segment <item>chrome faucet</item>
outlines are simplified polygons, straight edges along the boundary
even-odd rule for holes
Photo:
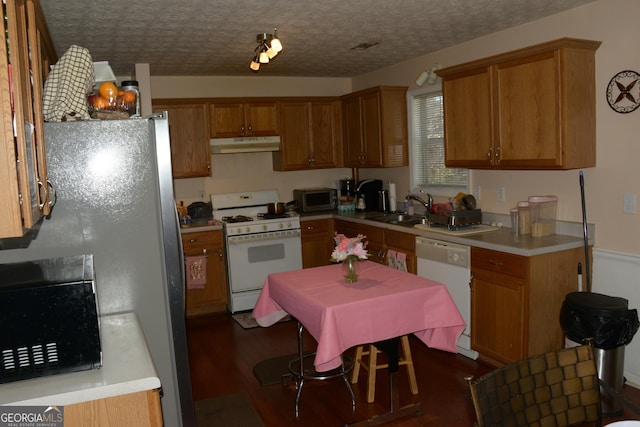
[[[429,193],[425,193],[427,197],[427,201],[425,201],[422,197],[412,194],[408,194],[405,199],[406,203],[412,200],[414,200],[420,203],[424,206],[426,210],[426,215],[424,215],[428,218],[430,214],[432,206],[433,206],[433,198]]]

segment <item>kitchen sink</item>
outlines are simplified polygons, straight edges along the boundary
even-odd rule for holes
[[[387,214],[371,218],[371,220],[390,224],[404,226],[408,227],[412,227],[417,224],[427,224],[428,222],[427,218],[423,216],[419,215],[412,215],[400,213],[396,213],[392,214]]]

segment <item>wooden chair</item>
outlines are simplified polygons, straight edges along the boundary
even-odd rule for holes
[[[354,362],[354,367],[352,373],[351,383],[354,384],[358,382],[360,366],[367,372],[367,403],[372,403],[375,398],[375,393],[376,373],[378,369],[383,369],[388,368],[388,363],[378,364],[378,354],[382,352],[372,344],[368,344],[368,348],[365,352],[363,344],[357,347]],[[418,391],[417,383],[410,348],[408,336],[404,335],[400,340],[402,352],[399,359],[398,366],[406,366],[411,393],[415,395]]]
[[[473,402],[477,418],[476,427],[508,426],[549,427],[574,425],[593,422],[598,427],[602,425],[602,415],[600,389],[593,352],[591,346],[582,346],[539,355],[510,364],[491,372],[476,380],[468,377]]]

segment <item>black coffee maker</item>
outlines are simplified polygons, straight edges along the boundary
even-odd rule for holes
[[[356,191],[355,180],[351,179],[343,179],[339,181],[340,183],[340,196],[352,198],[355,198],[356,194]]]
[[[381,191],[383,186],[383,181],[378,179],[364,179],[366,180],[359,181],[356,187],[356,200],[359,200],[360,196],[364,196],[365,204],[365,211],[376,211],[378,208],[379,191]]]

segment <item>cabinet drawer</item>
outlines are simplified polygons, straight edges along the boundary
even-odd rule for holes
[[[496,251],[473,247],[471,249],[471,263],[472,269],[481,269],[517,277],[524,277],[526,270],[526,258],[522,256]]]
[[[187,233],[182,235],[183,248],[185,253],[200,252],[204,249],[208,249],[221,246],[222,244],[222,233],[219,231],[210,231],[208,232],[203,232]]]
[[[399,249],[402,249],[411,253],[415,253],[415,244],[416,236],[412,234],[398,232],[390,230],[385,230],[385,242],[387,246]]]
[[[301,232],[302,236],[313,234],[326,234],[330,232],[330,227],[329,220],[322,219],[318,220],[309,220],[301,221]]]

